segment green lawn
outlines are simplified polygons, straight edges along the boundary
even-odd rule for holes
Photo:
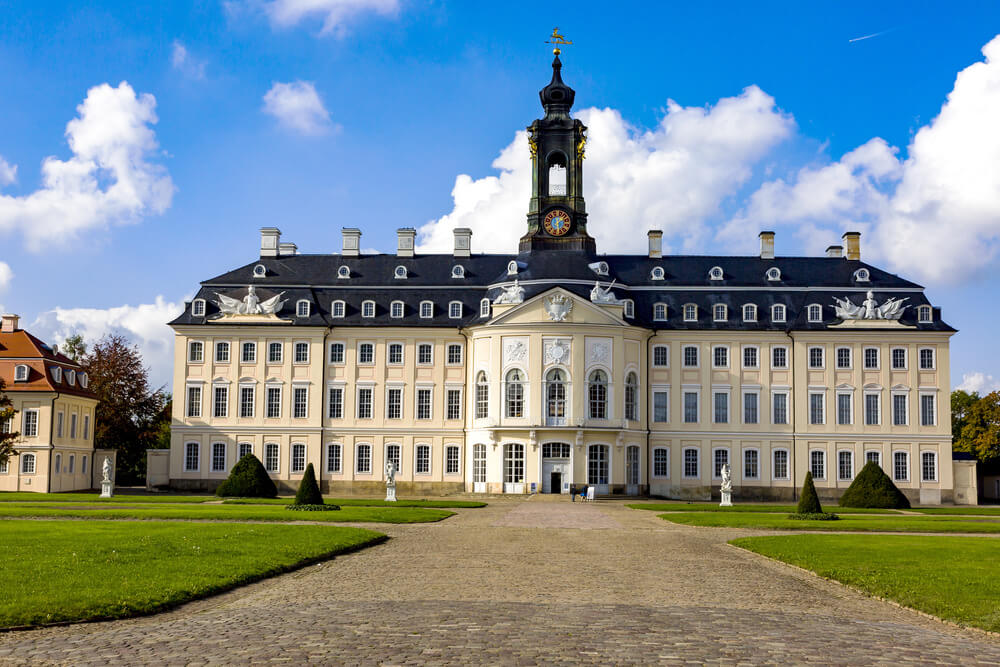
[[[111,498],[100,498],[98,492],[88,493],[41,493],[19,492],[0,492],[0,502],[90,502],[104,504],[110,504],[125,503],[129,504],[144,503],[199,503],[212,500],[217,500],[216,496],[200,495],[116,495]]]
[[[431,500],[426,499],[406,500],[402,499],[392,502],[379,499],[351,498],[332,498],[324,497],[325,503],[343,506],[388,507],[458,508],[480,508],[485,507],[487,503],[475,501]],[[294,498],[278,498],[272,499],[250,498],[226,498],[223,503],[228,504],[257,505],[282,504],[291,504]]]
[[[278,521],[353,522],[414,523],[439,521],[453,515],[451,511],[414,507],[347,507],[338,511],[314,512],[294,512],[285,510],[283,506],[211,505],[142,505],[98,507],[71,504],[56,506],[49,502],[37,503],[0,503],[0,517],[12,517],[17,518],[40,517],[101,519],[174,519],[220,521]]]
[[[0,521],[0,628],[57,622],[116,618],[149,613],[232,588],[321,559],[384,540],[385,536],[374,531],[346,527],[79,521]]]
[[[663,519],[676,523],[695,526],[780,530],[837,531],[885,531],[910,532],[981,533],[1000,533],[1000,520],[960,518],[946,516],[884,515],[847,515],[836,521],[814,521],[789,519],[785,516],[773,513],[725,512],[674,512],[658,515]],[[993,546],[1000,555],[1000,541]]]
[[[1000,516],[1000,507],[996,506],[962,506],[960,507],[945,507],[923,508],[916,508],[911,511],[926,514],[959,515],[972,515],[989,516],[996,515]]]
[[[1000,543],[990,538],[845,535],[796,535],[792,536],[756,537],[733,540],[731,544],[801,567],[875,595],[951,621],[1000,633]]]
[[[796,505],[780,505],[758,504],[735,505],[730,507],[721,507],[716,503],[641,503],[627,504],[628,508],[660,512],[723,512],[752,513],[778,513],[787,514],[796,512]],[[841,508],[830,505],[823,508],[836,513],[867,514],[898,514],[898,510],[885,509]]]

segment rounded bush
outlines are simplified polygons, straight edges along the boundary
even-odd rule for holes
[[[807,471],[796,513],[801,515],[806,514],[819,514],[823,513],[821,505],[816,492],[811,472]]]
[[[824,521],[837,520],[841,517],[833,513],[828,513],[822,512],[820,513],[813,513],[805,514],[795,513],[787,515],[787,519],[800,520],[809,520]]]
[[[323,505],[324,501],[315,477],[313,464],[309,463],[305,470],[292,505]]]
[[[252,454],[245,454],[233,467],[228,477],[216,490],[217,496],[228,497],[271,498],[277,497],[277,488],[258,459]]]
[[[341,509],[340,506],[331,504],[291,504],[284,506],[284,509],[294,511],[337,511]]]
[[[839,505],[843,507],[894,509],[906,509],[911,507],[908,499],[895,485],[878,464],[870,461],[865,465],[852,483],[840,498]]]

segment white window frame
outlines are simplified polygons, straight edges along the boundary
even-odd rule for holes
[[[812,448],[808,450],[807,470],[812,473],[814,470],[813,458],[814,453],[821,454],[822,475],[812,474],[813,479],[826,481],[828,473],[828,463],[825,449],[817,448]]]
[[[405,362],[405,344],[401,341],[390,341],[386,343],[386,366],[402,366]],[[392,356],[393,348],[398,346],[399,350],[399,361],[392,361]]]
[[[931,306],[926,305],[922,305],[918,307],[918,323],[933,323],[933,310]]]
[[[413,466],[414,475],[428,476],[433,474],[433,446],[429,443],[418,443],[414,445]],[[420,468],[421,457],[420,452],[426,447],[426,470],[421,471]]]
[[[416,349],[415,362],[417,366],[434,366],[434,343],[427,341],[421,341],[416,343]],[[430,350],[430,357],[429,361],[421,361],[421,346],[428,346]]]
[[[650,275],[650,279],[656,281],[662,281],[665,277],[665,273],[663,267],[656,266],[651,269]]]
[[[371,300],[364,300],[361,304],[361,314],[362,318],[369,319],[374,318],[376,312],[375,301]]]
[[[744,387],[741,391],[742,398],[741,402],[742,424],[759,425],[761,422],[761,402],[760,397],[761,393],[760,389],[756,388],[749,389]],[[747,414],[747,403],[746,398],[748,395],[752,395],[756,397],[756,421],[751,422],[746,420]]]
[[[283,363],[284,353],[284,343],[281,341],[266,341],[267,353],[267,364],[279,364]],[[278,352],[277,356],[272,354],[276,349]]]
[[[293,342],[293,364],[300,365],[308,365],[310,361],[310,345],[309,341],[304,341],[301,340]],[[299,345],[305,345],[305,360],[299,360]]]
[[[728,306],[725,304],[714,304],[712,312],[713,312],[713,322],[724,322],[728,321]]]
[[[406,280],[408,277],[408,272],[406,267],[402,265],[399,265],[394,268],[393,275],[394,279],[399,280]]]
[[[293,384],[292,389],[292,394],[291,417],[294,419],[309,419],[309,386],[298,384]],[[295,413],[299,404],[297,399],[301,392],[304,392],[304,414],[300,415]]]
[[[712,387],[711,415],[713,424],[731,424],[731,414],[732,400],[731,389],[726,388]],[[725,420],[718,420],[717,401],[717,396],[725,396]]]
[[[461,456],[461,447],[457,444],[445,444],[445,458],[444,475],[462,475]],[[452,459],[451,452],[454,452],[455,470],[450,470]]]
[[[189,441],[185,443],[184,451],[183,466],[183,472],[200,472],[200,442],[193,441]],[[195,462],[195,466],[191,467],[189,463],[191,459],[190,454],[192,444],[195,448],[195,454],[194,458]]]
[[[384,398],[385,402],[385,420],[401,420],[404,416],[405,392],[405,383],[393,383],[386,385]],[[393,406],[393,402],[390,398],[390,392],[399,392],[398,411],[398,416],[392,416],[390,411]]]
[[[700,386],[683,386],[681,394],[682,401],[681,408],[681,423],[692,424],[696,424],[701,423],[700,414],[701,403],[700,398],[701,390]],[[696,419],[692,421],[687,420],[687,394],[695,394],[695,415]]]
[[[335,384],[327,386],[326,403],[324,412],[327,419],[337,420],[344,419],[345,409],[345,386],[342,384]],[[332,400],[335,392],[339,392],[339,416],[331,416],[331,408],[334,404]]]
[[[464,266],[456,264],[453,267],[451,271],[451,277],[454,279],[464,279],[465,275],[465,271]]]
[[[361,366],[374,366],[376,362],[376,345],[374,341],[364,340],[366,341],[357,341],[356,348],[356,365]],[[362,346],[369,345],[371,346],[371,361],[362,361],[361,358]]]
[[[741,352],[742,360],[742,369],[760,369],[760,347],[757,345],[744,345]],[[747,365],[747,352],[751,350],[754,352],[755,363],[752,365]]]
[[[463,305],[461,301],[454,301],[449,302],[449,319],[460,319],[463,315]]]
[[[374,391],[375,387],[374,383],[356,384],[355,391],[355,420],[372,420],[375,416],[375,410]],[[361,395],[362,391],[367,392],[368,399],[367,412],[367,416],[362,416],[362,404]]]
[[[198,383],[190,383],[185,386],[185,413],[186,418],[202,418],[203,412],[204,393],[202,384]],[[196,389],[198,393],[198,399],[196,405],[192,400],[192,389]]]
[[[812,426],[826,425],[828,420],[826,401],[826,391],[818,390],[808,390],[807,419],[808,419],[807,423]],[[817,395],[822,397],[822,420],[818,422],[813,421],[813,415],[812,411],[813,401],[812,397]]]
[[[716,446],[711,448],[711,458],[710,462],[711,468],[711,479],[716,480],[721,479],[721,465],[717,474],[716,470],[716,452],[726,452],[726,459],[724,464],[728,463],[732,469],[731,448],[728,446]]]
[[[256,413],[256,386],[253,384],[239,384],[238,401],[238,414],[239,418],[250,419],[254,418]],[[243,394],[245,389],[251,390],[253,397],[250,414],[244,414],[243,408],[244,404],[243,399]]]
[[[864,371],[876,371],[881,369],[881,361],[880,348],[873,346],[865,346],[863,349],[863,361],[862,366]],[[870,350],[874,352],[875,365],[870,367],[868,363]]]
[[[634,301],[631,299],[623,299],[623,316],[630,319],[634,319]]]
[[[892,472],[891,479],[895,482],[909,482],[911,478],[909,450],[896,449],[892,451]],[[897,468],[896,459],[898,454],[903,454],[906,459],[906,477],[897,477]]]
[[[652,450],[650,472],[652,479],[670,479],[670,448],[666,446],[655,446]],[[657,458],[657,452],[663,452],[665,456],[665,474],[657,474],[656,470]]]
[[[684,344],[681,349],[682,355],[681,353],[682,368],[700,368],[700,346],[695,344]],[[692,365],[687,364],[687,359],[686,350],[691,348],[695,349],[696,364]]]
[[[667,315],[668,311],[667,304],[662,302],[656,302],[653,307],[653,317],[654,321],[665,321],[668,319]]]
[[[908,351],[906,347],[892,347],[890,350],[890,370],[908,370]],[[895,361],[896,351],[901,351],[903,354],[903,362],[902,366],[896,366]]]
[[[871,455],[874,454],[875,463],[881,468],[882,466],[882,454],[881,450],[877,449],[866,449],[864,452],[864,464],[867,464],[870,460],[872,458]]]
[[[781,270],[777,267],[770,267],[766,272],[765,276],[768,281],[781,281]]]
[[[350,279],[350,269],[347,265],[342,265],[338,267],[337,275],[338,279]]]
[[[327,443],[324,453],[324,469],[327,474],[341,474],[343,470],[343,447],[342,443],[336,442],[334,443]],[[335,459],[336,463],[336,467],[330,466],[332,450],[337,452]]]
[[[682,448],[681,474],[683,479],[700,479],[701,475],[700,464],[701,466],[700,455],[701,451],[699,447],[686,446]],[[696,473],[690,476],[687,472],[687,451],[691,451],[695,452],[695,461]]]
[[[825,369],[825,346],[809,346],[807,349],[807,368],[811,370],[818,370]],[[820,350],[820,359],[821,363],[818,365],[813,365],[812,360],[812,350]]]
[[[922,482],[929,483],[935,483],[939,481],[938,460],[938,454],[936,451],[928,450],[922,450],[919,452],[920,468],[920,478]],[[932,477],[928,478],[925,473],[926,470],[924,460],[929,454],[933,459],[933,473]]]
[[[651,385],[650,398],[649,404],[650,412],[649,422],[657,424],[666,424],[670,423],[670,385]],[[661,420],[656,420],[656,398],[659,394],[665,397],[665,419]]]
[[[938,393],[935,391],[919,391],[918,394],[918,405],[920,412],[920,426],[930,427],[937,426],[939,422],[938,397]],[[933,405],[934,417],[932,424],[924,424],[924,397],[930,397]]]
[[[414,409],[413,413],[415,421],[429,421],[433,419],[434,413],[434,389],[433,385],[416,385],[414,392]],[[424,417],[420,417],[420,398],[423,392],[426,392],[429,397],[428,404],[428,416]]]
[[[772,370],[789,370],[789,361],[788,346],[784,345],[771,345],[770,362],[770,366]],[[784,351],[784,365],[779,366],[774,363],[775,360],[774,351],[779,349]]]
[[[210,472],[217,473],[224,473],[228,468],[228,448],[226,443],[221,441],[216,441],[211,443],[210,454],[211,458],[210,465]],[[221,468],[216,468],[216,448],[221,445],[222,457],[222,464]]]
[[[853,450],[847,449],[837,449],[837,458],[836,462],[837,468],[837,481],[849,481],[853,480],[856,474],[854,461]],[[843,476],[841,466],[841,456],[846,453],[850,458],[850,472],[849,476]]]
[[[395,300],[390,303],[390,318],[395,319],[400,319],[404,317],[405,309],[405,305],[403,301],[399,300]]]
[[[248,365],[257,363],[257,341],[240,341],[240,364]],[[253,358],[248,360],[248,356]],[[251,354],[247,354],[248,350]]]
[[[744,322],[757,322],[758,317],[757,315],[758,309],[756,304],[749,303],[742,306],[742,314]]]
[[[790,390],[772,390],[771,395],[770,417],[771,425],[776,426],[788,426],[790,423],[791,414],[790,395]],[[778,394],[784,396],[785,410],[785,421],[780,423],[775,421],[775,411],[777,406],[777,402],[775,398]]]
[[[270,474],[276,474],[280,473],[280,443],[268,442],[263,445],[263,458],[262,462],[266,471]],[[268,466],[269,463],[271,447],[275,447],[274,464],[273,468]]]
[[[355,474],[368,475],[372,475],[374,468],[373,455],[374,449],[372,444],[367,442],[357,442],[354,447],[354,464]],[[368,470],[362,470],[360,467],[361,460],[360,453],[362,447],[367,447],[368,457],[367,456]]]
[[[783,304],[774,304],[771,308],[771,321],[774,323],[785,323],[787,320],[787,307]]]
[[[301,299],[296,302],[296,317],[301,318],[309,317],[311,312],[311,303],[306,299]]]
[[[890,392],[891,426],[909,426],[910,422],[909,397],[908,391],[898,390],[895,389]],[[896,416],[896,398],[901,396],[904,400],[903,405],[903,423],[897,423]]]
[[[459,343],[447,343],[445,350],[445,365],[454,367],[463,365],[464,361],[464,347]],[[458,361],[452,361],[452,355],[451,353],[453,348],[458,348]]]
[[[232,344],[228,341],[216,341],[214,347],[214,358],[216,364],[226,364],[230,363],[232,355]],[[225,350],[225,354],[220,354],[222,350]]]
[[[335,365],[344,365],[346,362],[346,341],[329,341],[327,348],[328,356],[328,363]],[[333,357],[333,345],[340,345],[340,361],[335,361]]]
[[[776,481],[786,481],[790,480],[791,468],[791,461],[789,449],[784,447],[780,447],[772,449],[771,463],[772,467],[772,479]],[[784,463],[785,471],[784,475],[779,475],[776,460],[776,455],[780,452],[785,454],[785,461]]]
[[[425,300],[420,302],[419,307],[419,317],[422,319],[429,319],[433,318],[434,306],[433,301]]]
[[[853,425],[855,422],[854,389],[839,389],[835,391],[836,399],[836,403],[835,407],[836,413],[836,425],[843,426]],[[841,422],[840,404],[842,396],[848,396],[848,413],[846,422]]]
[[[712,369],[727,369],[731,367],[730,353],[730,349],[729,345],[712,345]],[[719,364],[717,358],[717,352],[724,349],[725,353],[725,364]]]
[[[684,322],[698,322],[698,305],[691,303],[687,303],[682,307],[683,319]]]
[[[835,356],[834,365],[837,370],[853,370],[853,351],[851,347],[847,346],[837,346],[835,349]],[[841,365],[841,353],[842,351],[847,353],[846,357],[847,363],[846,365]]]
[[[204,350],[204,342],[200,340],[188,340],[188,364],[203,364],[205,359]],[[198,355],[196,359],[195,355],[195,350],[198,349]]]
[[[918,369],[922,371],[932,371],[936,370],[936,357],[937,359],[936,348],[924,346],[917,349]],[[929,367],[925,367],[923,363],[923,354],[926,350],[930,352],[931,364]]]
[[[807,306],[807,318],[808,322],[813,323],[822,323],[823,319],[823,315],[822,304],[812,303]],[[817,309],[819,314],[818,317],[814,316],[814,308]]]
[[[763,469],[762,460],[759,447],[747,447],[742,449],[741,463],[742,467],[741,472],[742,480],[760,481],[763,476]],[[747,454],[752,453],[756,454],[756,464],[757,470],[755,475],[751,476],[746,474],[747,466]]]
[[[194,317],[204,317],[206,310],[206,304],[204,299],[196,299],[192,301],[191,308],[191,315]]]
[[[331,302],[331,317],[337,319],[344,318],[346,314],[346,302],[343,300],[335,300]]]
[[[24,364],[20,364],[15,366],[15,382],[25,382],[28,380],[29,374],[28,366]]]
[[[713,281],[719,281],[723,280],[724,276],[724,272],[722,268],[718,266],[715,266],[710,269],[708,278]]]
[[[305,443],[296,442],[289,445],[289,474],[294,474],[296,475],[303,474],[308,464],[308,450]],[[296,449],[300,447],[302,450],[302,461],[301,468],[297,468],[295,464],[296,454]]]
[[[491,301],[487,298],[483,298],[480,302],[480,318],[489,318],[491,313]]]
[[[265,394],[264,419],[281,419],[283,403],[283,389],[280,384],[270,383],[265,386]],[[271,408],[273,404],[271,398],[273,393],[276,393],[277,399],[276,405],[277,409],[275,414],[271,414]]]
[[[856,282],[870,282],[870,272],[865,268],[859,268],[854,272],[853,277]]]
[[[657,344],[652,346],[651,357],[651,364],[653,368],[670,368],[669,359],[669,345],[663,344]],[[661,364],[656,364],[656,354],[657,350],[664,350],[664,359],[665,363]]]
[[[883,425],[882,390],[876,390],[866,389],[863,393],[864,426],[879,426]],[[869,397],[876,397],[877,413],[876,415],[877,421],[873,422],[869,422],[869,410],[868,412]]]

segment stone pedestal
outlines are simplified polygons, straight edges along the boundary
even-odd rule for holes
[[[720,506],[725,507],[732,507],[731,496],[731,491],[721,491],[721,499]]]
[[[396,488],[394,484],[392,485],[387,485],[386,490],[386,496],[385,500],[389,502],[394,502],[397,500],[396,495]]]
[[[100,498],[111,498],[113,495],[113,482],[109,481],[102,481],[101,486],[101,491]]]

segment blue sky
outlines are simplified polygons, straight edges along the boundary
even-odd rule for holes
[[[474,250],[510,246],[523,229],[527,157],[519,131],[539,115],[537,92],[550,78],[548,35],[554,25],[576,43],[564,51],[564,79],[577,90],[576,110],[591,128],[585,189],[600,250],[642,251],[646,228],[662,227],[671,252],[753,253],[759,229],[775,228],[778,254],[818,254],[850,227],[862,230],[863,257],[928,286],[929,297],[960,332],[952,341],[953,384],[988,390],[1000,380],[1000,363],[987,346],[1000,315],[991,307],[1000,221],[1000,42],[989,46],[1000,30],[1000,5],[992,2],[660,3],[491,3],[388,0],[256,0],[225,2],[0,2],[0,306],[55,343],[74,331],[93,339],[106,331],[124,331],[142,347],[157,382],[169,382],[171,332],[163,324],[203,280],[256,258],[259,226],[277,226],[305,252],[337,252],[342,225],[363,228],[363,247],[391,252],[396,227],[418,227],[423,248],[442,248],[453,226],[472,226]]]

